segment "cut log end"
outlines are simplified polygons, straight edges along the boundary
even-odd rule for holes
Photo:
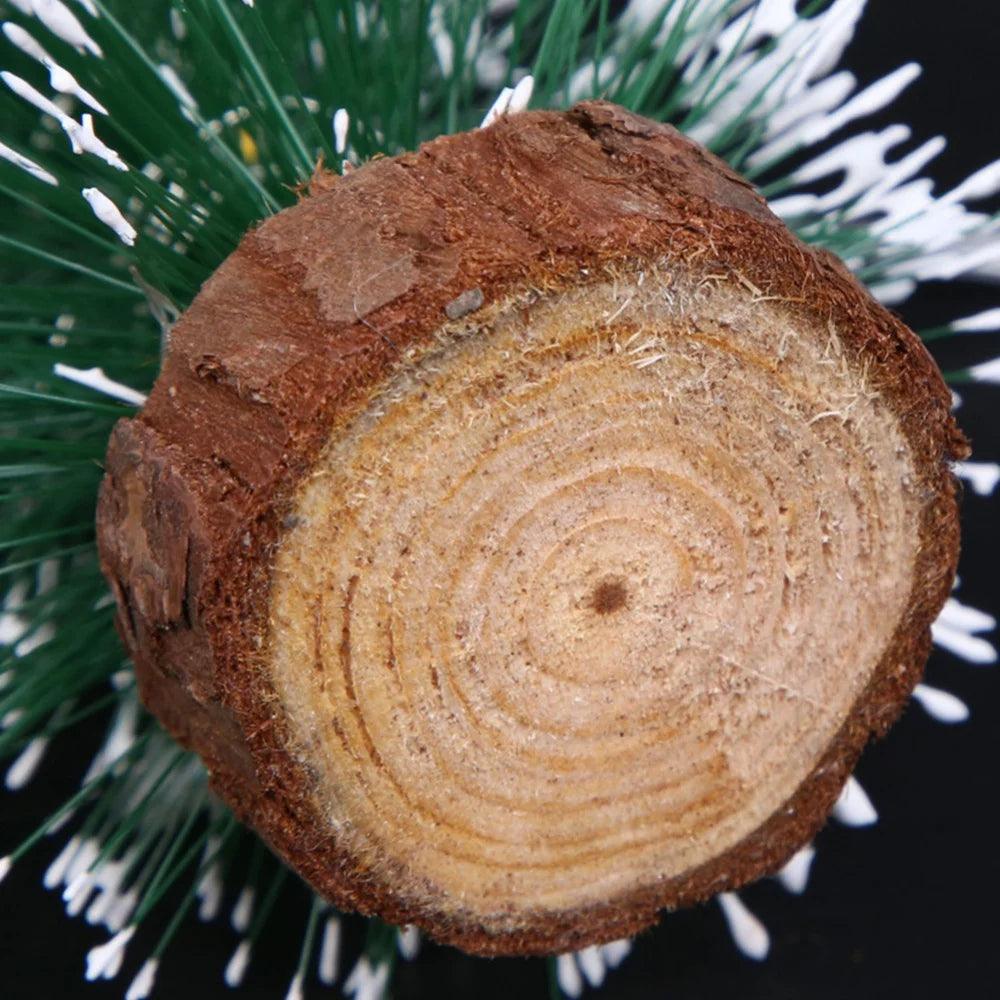
[[[480,953],[545,953],[617,938],[650,924],[658,910],[695,901],[777,869],[822,823],[865,742],[895,717],[923,667],[930,623],[948,592],[958,548],[954,488],[947,461],[964,451],[940,377],[914,336],[873,302],[838,265],[801,247],[735,176],[673,131],[599,102],[562,114],[526,114],[360,170],[251,233],[183,318],[149,406],[113,436],[98,519],[103,558],[147,703],[180,739],[204,755],[221,795],[320,891],[339,904],[422,927],[437,938]]]

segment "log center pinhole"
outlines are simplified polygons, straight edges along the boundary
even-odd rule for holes
[[[602,615],[610,615],[624,608],[628,602],[628,592],[624,582],[618,579],[610,578],[602,581],[595,588],[591,596],[590,606],[595,613]]]

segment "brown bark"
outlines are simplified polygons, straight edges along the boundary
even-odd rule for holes
[[[889,728],[919,677],[929,648],[929,628],[952,584],[958,545],[955,487],[948,463],[968,450],[950,415],[950,394],[918,338],[871,298],[836,259],[798,243],[745,181],[679,133],[602,101],[559,112],[531,112],[501,120],[488,129],[437,139],[415,153],[369,163],[257,227],[208,281],[173,333],[168,355],[147,406],[114,430],[97,514],[103,567],[118,600],[118,628],[136,666],[142,699],[179,741],[203,756],[216,791],[318,890],[340,906],[419,926],[440,940],[482,954],[556,952],[637,932],[664,908],[688,904],[774,871],[820,827],[866,741]],[[325,788],[325,764],[307,748],[275,681],[282,636],[275,569],[295,545],[310,476],[339,473],[322,457],[397,394],[413,399],[408,372],[429,380],[430,351],[445,369],[465,350],[489,350],[490,338],[520,337],[552,301],[574,316],[589,314],[588,288],[641,288],[640,274],[658,287],[760,313],[762,327],[787,323],[809,334],[816,357],[831,336],[837,340],[837,361],[875,419],[897,429],[908,460],[889,457],[858,473],[877,482],[907,480],[897,526],[866,521],[856,532],[913,553],[909,565],[861,567],[841,597],[847,604],[869,602],[880,574],[904,573],[901,601],[868,674],[825,747],[771,813],[733,843],[666,877],[645,876],[601,901],[520,909],[509,900],[487,914],[441,886],[402,849],[360,851],[348,825],[330,825],[330,801],[350,802],[357,788]],[[367,600],[359,570],[336,599],[345,607],[342,625],[316,626],[317,643],[363,662],[365,651],[349,602]],[[630,610],[630,581],[608,576],[584,603],[599,627]],[[670,323],[691,332],[691,351],[715,349],[696,306],[673,305]],[[633,351],[627,338],[646,321],[627,302],[606,342]],[[783,384],[781,362],[758,351],[747,361],[771,388]],[[566,363],[572,367],[584,350],[566,333]],[[836,428],[824,440],[836,455]],[[700,353],[676,361],[698,367]],[[847,407],[842,433],[854,433]],[[818,406],[810,422],[829,418]]]

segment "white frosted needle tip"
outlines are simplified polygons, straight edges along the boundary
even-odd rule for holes
[[[157,958],[151,958],[145,962],[133,980],[128,989],[125,1000],[145,1000],[149,997],[153,987],[159,962]]]
[[[492,124],[495,120],[505,113],[509,104],[513,90],[505,86],[487,112],[482,121],[480,127],[485,128]]]
[[[877,812],[868,795],[857,780],[852,775],[848,780],[832,811],[833,817],[844,825],[851,827],[863,827],[875,824],[878,818]]]
[[[956,475],[970,483],[975,493],[981,496],[991,496],[1000,480],[1000,464],[992,462],[985,463],[964,461],[955,462],[953,467]]]
[[[13,22],[4,22],[2,26],[3,32],[10,41],[28,56],[40,62],[47,58],[47,53],[27,31]]]
[[[388,980],[389,972],[389,965],[385,962],[381,962],[373,969],[366,956],[362,956],[356,964],[343,987],[344,996],[353,996],[355,1000],[381,1000]]]
[[[58,186],[58,179],[51,173],[29,158],[19,153],[15,150],[0,142],[0,157],[15,165],[37,179],[54,186]]]
[[[61,883],[72,860],[80,846],[79,837],[73,836],[67,842],[63,848],[46,870],[43,880],[44,888],[51,890]]]
[[[62,894],[62,898],[65,902],[69,903],[75,900],[80,893],[92,886],[94,879],[94,873],[88,869],[75,874],[69,881]]]
[[[522,78],[514,88],[503,88],[494,103],[487,112],[480,126],[482,128],[488,127],[504,114],[520,112],[526,109],[530,100],[534,83],[533,78],[529,75]]]
[[[126,172],[130,169],[117,152],[106,144],[95,134],[92,115],[86,113],[81,116],[81,121],[77,122],[65,115],[58,118],[60,124],[70,141],[74,154],[91,153],[119,171]],[[92,191],[96,189],[86,189]]]
[[[991,197],[1000,189],[1000,161],[995,161],[977,171],[945,197],[949,202],[982,200]]]
[[[815,849],[811,845],[807,845],[796,853],[777,874],[778,879],[783,887],[788,891],[795,894],[802,894],[806,889],[811,869],[816,853]]]
[[[389,978],[390,968],[388,964],[383,962],[376,969],[372,978],[365,991],[359,992],[356,996],[356,1000],[383,1000],[387,983]]]
[[[631,951],[632,944],[630,939],[624,938],[601,946],[601,951],[608,966],[614,968],[618,966]]]
[[[303,975],[297,972],[290,984],[284,1000],[303,1000],[304,996],[303,987]]]
[[[591,946],[577,952],[577,961],[584,976],[591,987],[597,988],[603,983],[606,972],[606,965],[601,950],[596,946]]]
[[[530,101],[533,91],[534,81],[532,76],[526,75],[517,84],[513,90],[506,110],[509,113],[517,113],[526,109]]]
[[[75,96],[94,110],[107,115],[107,109],[91,94],[80,86],[72,74],[56,62],[42,46],[38,44],[31,34],[19,26],[11,22],[5,22],[2,27],[4,33],[11,42],[29,56],[42,64],[49,72],[50,85],[58,92]]]
[[[29,629],[29,623],[18,615],[8,611],[3,611],[0,615],[0,646],[11,646],[16,644]],[[5,673],[2,687],[8,685],[13,679],[10,673]],[[0,722],[0,728],[6,728],[5,721],[10,714],[8,712]]]
[[[919,683],[912,694],[917,701],[931,717],[940,722],[948,724],[957,724],[967,721],[970,714],[969,709],[963,701],[951,693]]]
[[[735,945],[741,953],[754,960],[761,961],[767,957],[770,947],[769,933],[759,919],[745,906],[740,898],[735,893],[722,893],[717,897]]]
[[[344,994],[353,994],[359,992],[365,985],[371,981],[373,974],[371,966],[366,956],[362,955],[357,961],[343,986],[343,990]]]
[[[204,874],[197,890],[197,894],[201,900],[198,913],[198,918],[204,922],[214,920],[217,915],[222,903],[223,889],[221,878],[217,866],[213,865]]]
[[[1000,358],[995,358],[984,363],[976,365],[969,369],[969,374],[973,380],[993,384],[1000,384]]]
[[[0,858],[0,882],[2,882],[10,871],[13,863],[10,856]]]
[[[65,882],[70,883],[80,875],[88,870],[100,853],[97,842],[92,838],[86,838],[78,850],[74,854],[65,873]]]
[[[174,69],[168,64],[163,63],[158,68],[160,77],[178,100],[181,106],[191,109],[197,109],[197,103],[188,89]]]
[[[120,970],[124,955],[125,948],[135,932],[135,925],[121,931],[104,944],[93,948],[87,953],[85,978],[89,981],[93,981],[99,978],[113,979]]]
[[[970,634],[968,630],[955,626],[943,616],[933,623],[931,629],[934,642],[948,651],[972,664],[981,665],[991,664],[997,661],[997,653],[991,643],[977,636]]]
[[[236,988],[242,983],[251,953],[251,943],[248,939],[240,943],[227,964],[224,974],[224,980],[229,987]]]
[[[251,886],[245,886],[242,890],[232,911],[231,922],[234,930],[241,934],[245,933],[249,927],[252,916],[255,896],[255,889]]]
[[[71,73],[53,61],[49,59],[44,62],[49,71],[50,84],[56,91],[74,96],[82,102],[100,114],[107,115],[108,111],[91,93],[82,87]]]
[[[16,724],[24,715],[24,709],[20,708],[14,708],[4,714],[0,720],[0,729],[6,729],[11,727]]]
[[[335,113],[332,121],[335,144],[335,149],[338,155],[343,155],[347,146],[348,130],[350,121],[348,111],[344,108],[338,108]]]
[[[32,0],[32,12],[54,35],[81,52],[88,52],[98,57],[103,55],[101,48],[90,36],[77,18],[61,0]]]
[[[44,737],[35,737],[28,743],[6,772],[5,782],[8,790],[15,791],[22,789],[29,782],[36,772],[49,743],[48,739]]]
[[[954,598],[949,598],[946,602],[938,619],[938,623],[971,634],[995,630],[997,624],[996,620],[992,615],[967,605],[963,604]]]
[[[69,124],[75,124],[57,105],[22,78],[8,71],[0,71],[0,78],[9,89],[44,113],[49,115],[59,121],[65,128]]]
[[[113,903],[105,919],[105,925],[109,931],[116,932],[125,926],[137,906],[139,899],[139,893],[135,888],[119,897]]]
[[[417,955],[419,951],[420,939],[419,931],[414,926],[407,925],[400,929],[398,933],[398,949],[403,958],[407,960],[413,960]]]
[[[92,187],[83,189],[81,193],[90,206],[97,219],[112,229],[122,242],[129,246],[133,246],[138,233],[113,202],[102,192],[96,188]]]
[[[953,332],[988,332],[1000,330],[1000,308],[994,308],[954,321],[951,325]]]
[[[142,405],[146,400],[146,396],[136,390],[108,378],[100,367],[88,369],[80,369],[60,363],[56,363],[53,368],[54,374],[60,377],[92,389],[112,397],[137,406]]]
[[[556,973],[558,985],[564,995],[571,998],[577,998],[582,994],[583,983],[579,968],[575,960],[575,956],[571,954],[564,954],[557,957]]]
[[[326,921],[320,950],[318,974],[322,983],[326,985],[333,985],[337,977],[338,970],[340,943],[340,919],[336,916],[329,916]]]

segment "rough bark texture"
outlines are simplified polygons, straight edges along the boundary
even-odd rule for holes
[[[169,353],[148,403],[136,418],[119,422],[111,439],[97,517],[102,564],[117,599],[119,632],[136,665],[142,699],[179,741],[203,756],[217,792],[319,891],[341,906],[420,926],[437,939],[481,954],[557,952],[634,933],[654,921],[659,910],[691,903],[774,871],[821,826],[865,743],[893,723],[922,670],[930,646],[929,628],[952,585],[958,546],[956,491],[948,463],[968,450],[950,415],[950,396],[932,360],[911,331],[871,299],[836,258],[798,243],[744,179],[675,131],[601,101],[560,112],[531,112],[501,120],[488,129],[435,140],[412,154],[372,162],[252,230],[210,280],[173,332]],[[272,556],[287,527],[294,495],[338,421],[364,407],[409,346],[426,341],[443,325],[532,289],[543,296],[652,259],[702,274],[731,275],[814,325],[836,324],[853,365],[869,365],[871,381],[897,417],[914,456],[926,500],[908,607],[868,687],[813,772],[766,823],[726,854],[680,876],[582,911],[549,914],[513,933],[479,925],[446,906],[415,908],[386,882],[372,881],[357,859],[339,850],[308,794],[311,777],[288,748],[286,724],[263,667]]]

